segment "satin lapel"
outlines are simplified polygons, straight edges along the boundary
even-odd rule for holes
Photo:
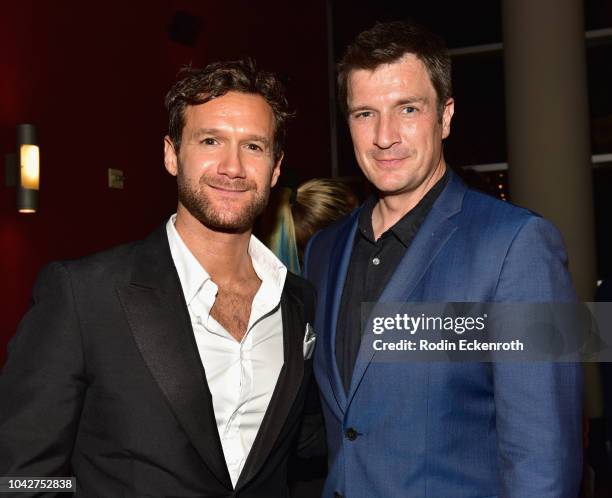
[[[357,210],[347,221],[339,232],[330,256],[327,284],[327,303],[331,303],[326,307],[327,317],[326,323],[328,333],[324,334],[325,357],[328,369],[328,375],[335,398],[341,411],[345,412],[347,399],[346,394],[336,361],[335,350],[338,317],[341,300],[354,243],[355,234],[357,229],[360,210]]]
[[[267,459],[279,436],[284,426],[302,383],[304,374],[303,342],[306,323],[303,318],[304,314],[303,306],[286,288],[281,297],[281,306],[283,329],[283,341],[284,363],[279,375],[273,394],[250,452],[248,456],[236,486],[236,492],[255,477]]]
[[[211,396],[197,348],[189,316],[176,271],[173,265],[164,226],[144,242],[136,259],[136,266],[130,284],[117,289],[136,343],[145,362],[168,402],[174,414],[203,460],[210,470],[225,487],[232,489],[218,433]]]
[[[378,302],[403,302],[407,300],[439,252],[457,228],[449,218],[460,211],[466,189],[465,185],[452,171],[449,183],[438,199],[394,272],[380,297]],[[359,351],[352,378],[348,399],[350,404],[367,369],[371,363],[375,353],[369,341],[362,341],[362,346]],[[364,325],[370,322],[372,314]]]

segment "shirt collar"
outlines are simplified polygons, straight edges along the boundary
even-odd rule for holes
[[[444,174],[419,202],[416,206],[407,213],[394,225],[381,235],[381,239],[392,234],[407,248],[413,239],[416,231],[420,226],[438,197],[448,182],[450,176],[448,166]],[[373,194],[365,202],[359,216],[358,227],[361,235],[371,242],[375,244],[372,222],[372,216],[373,210],[378,201],[378,196]]]
[[[275,308],[279,304],[287,273],[287,267],[258,239],[253,235],[251,235],[248,251],[251,258],[254,270],[262,282],[260,289],[254,298],[253,306],[258,307],[263,314]]]
[[[193,299],[208,280],[212,281],[209,275],[188,248],[178,233],[175,227],[176,214],[172,214],[166,225],[166,229],[172,258],[177,271],[187,306]]]
[[[208,273],[191,252],[178,233],[175,227],[176,214],[172,214],[166,225],[166,229],[171,253],[181,284],[187,305],[189,305],[193,299],[200,291],[207,281],[214,283]],[[287,269],[279,259],[260,241],[252,234],[249,243],[248,252],[251,258],[254,270],[262,282],[259,295],[265,296],[266,305],[276,306],[280,300],[286,277]]]

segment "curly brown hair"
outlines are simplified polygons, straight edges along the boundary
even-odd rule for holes
[[[232,91],[259,95],[265,99],[272,109],[275,121],[274,142],[274,159],[278,160],[281,156],[284,148],[287,121],[293,115],[289,110],[284,87],[280,80],[275,74],[258,69],[255,62],[251,58],[242,60],[219,62],[212,63],[203,68],[184,67],[179,74],[183,77],[174,84],[165,97],[165,105],[169,115],[169,127],[168,134],[176,150],[180,149],[182,133],[185,122],[185,109],[189,106],[202,104]]]

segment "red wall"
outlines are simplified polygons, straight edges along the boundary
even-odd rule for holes
[[[290,102],[298,114],[290,129],[284,165],[298,170],[302,177],[329,176],[329,152],[325,18],[324,0],[294,3],[277,1],[256,2],[157,1],[140,2],[116,1],[95,2],[40,0],[23,0],[3,4],[0,27],[0,157],[15,149],[15,124],[30,122],[37,126],[41,156],[40,212],[30,216],[15,212],[15,188],[0,186],[0,263],[1,287],[0,366],[3,360],[6,346],[27,306],[30,290],[40,266],[52,260],[78,257],[122,242],[142,237],[172,213],[176,202],[175,181],[164,171],[162,159],[162,140],[167,123],[162,99],[181,65],[190,62],[197,66],[212,61],[250,55],[266,68],[287,76]],[[185,47],[167,39],[167,27],[176,9],[202,17],[202,28],[196,48]],[[113,190],[106,187],[108,167],[122,169],[126,178],[125,190]]]

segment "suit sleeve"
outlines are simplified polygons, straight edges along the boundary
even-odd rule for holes
[[[304,253],[303,262],[302,277],[307,280],[309,280],[309,276],[308,275],[309,271],[310,255],[312,247],[312,245],[314,237],[311,237],[308,242],[305,248]]]
[[[501,482],[500,497],[509,498],[574,498],[578,496],[582,469],[581,418],[583,380],[581,366],[577,363],[497,363],[493,365],[499,472]],[[521,227],[509,249],[501,272],[495,297],[497,302],[573,302],[575,297],[567,266],[566,255],[561,236],[553,225],[540,218],[532,217]]]
[[[303,266],[302,277],[308,281],[312,281],[312,265],[311,256],[312,248],[317,238],[321,233],[321,230],[317,231],[308,241],[304,251]]]
[[[63,265],[56,263],[45,268],[41,273],[34,287],[30,308],[21,322],[16,334],[9,344],[7,360],[0,376],[0,476],[37,476],[58,477],[71,475],[70,462],[86,385],[82,343],[69,274]]]

